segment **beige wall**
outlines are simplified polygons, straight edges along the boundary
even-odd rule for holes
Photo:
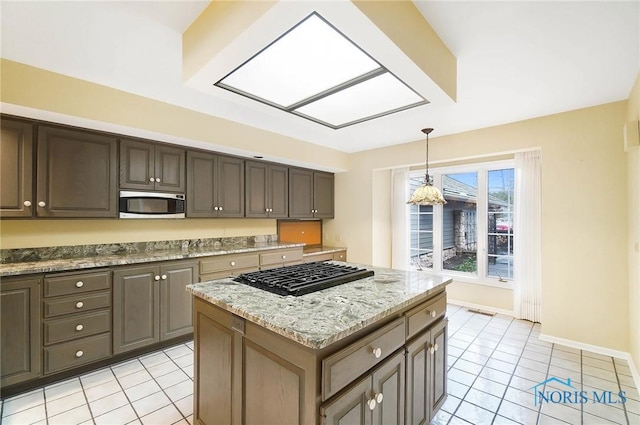
[[[437,137],[437,128],[430,140],[430,159],[434,163],[472,157],[491,156],[523,149],[542,148],[542,244],[543,316],[542,332],[548,335],[624,351],[629,350],[629,317],[627,261],[627,161],[622,146],[622,127],[626,118],[627,101],[609,104],[450,136]],[[373,210],[390,208],[389,193],[386,198],[371,185],[376,170],[419,163],[424,154],[424,139],[413,143],[352,154],[350,171],[339,175],[336,180],[336,219],[327,224],[326,231],[330,238],[339,236],[349,248],[350,260],[371,264],[376,247],[391,243],[378,236],[386,233],[372,230],[379,222],[373,219],[381,214]],[[450,289],[463,302],[511,310],[510,293],[498,288],[484,287],[479,291],[468,285],[457,284]]]
[[[640,250],[639,246],[640,242],[640,147],[633,147],[627,152],[628,174],[628,220],[629,234],[628,249],[629,309],[630,313],[629,322],[629,333],[631,354],[636,367],[640,369]],[[627,114],[627,122],[631,124],[640,120],[640,73],[639,73],[629,98]]]

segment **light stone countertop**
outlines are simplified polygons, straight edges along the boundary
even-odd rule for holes
[[[444,289],[452,280],[448,277],[421,271],[405,271],[347,263],[349,265],[374,270],[374,276],[347,283],[298,297],[276,295],[263,290],[235,282],[230,278],[221,279],[190,285],[186,288],[199,298],[312,349],[321,349],[415,303],[419,302]]]
[[[254,244],[223,245],[219,248],[210,247],[192,248],[186,250],[176,249],[162,249],[148,252],[124,253],[75,258],[45,260],[29,262],[4,263],[0,265],[0,277],[77,270],[124,265],[141,264],[152,262],[187,259],[211,256],[252,252],[276,249],[301,247],[305,245],[300,243],[266,242],[258,242]]]

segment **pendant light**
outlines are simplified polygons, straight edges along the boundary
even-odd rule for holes
[[[429,135],[433,130],[433,128],[426,128],[421,130],[426,136],[426,159],[425,164],[426,172],[424,184],[418,187],[414,192],[407,203],[411,205],[439,205],[446,204],[446,201],[443,197],[439,189],[432,184],[428,171],[428,145]]]

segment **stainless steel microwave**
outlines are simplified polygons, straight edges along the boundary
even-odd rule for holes
[[[120,191],[119,200],[119,217],[128,219],[132,218],[139,219],[159,219],[163,218],[176,219],[180,219],[185,218],[185,194],[133,191]]]

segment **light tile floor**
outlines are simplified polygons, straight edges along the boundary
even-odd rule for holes
[[[489,316],[472,312],[450,304],[446,312],[449,318],[448,399],[431,425],[450,424],[498,425],[505,424],[619,424],[640,425],[640,399],[628,366],[625,361],[538,340],[540,325],[501,315]],[[1,425],[25,424],[94,424],[98,425],[137,424],[151,425],[192,424],[193,356],[193,342],[172,347],[0,401]],[[554,398],[569,390],[567,402],[535,402],[533,387],[551,378],[558,378],[536,389]],[[608,403],[617,400],[620,391],[624,391],[626,403]],[[571,378],[572,389],[561,382]],[[607,393],[611,390],[611,399],[601,397]],[[593,401],[594,390],[600,399]]]

